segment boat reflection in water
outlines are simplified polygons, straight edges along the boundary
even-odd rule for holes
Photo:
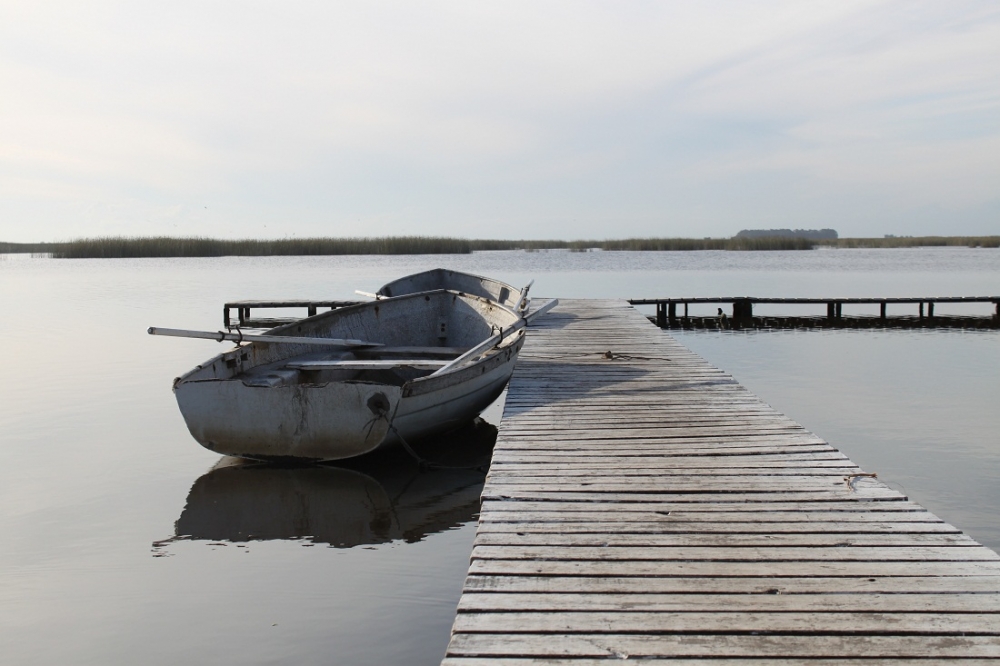
[[[274,465],[226,457],[193,484],[184,509],[175,525],[175,537],[154,544],[159,547],[176,540],[200,540],[238,542],[282,539],[297,540],[343,548],[401,540],[411,542],[474,520],[480,508],[480,497],[497,433],[497,428],[479,418],[470,425],[452,433],[412,444],[417,454],[436,465],[425,470],[400,447],[335,464],[311,465]]]

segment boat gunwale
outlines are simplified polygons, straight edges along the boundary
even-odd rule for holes
[[[437,289],[420,292],[416,292],[348,306],[324,312],[267,330],[264,334],[278,337],[300,332],[291,329],[305,322],[313,323],[328,318],[338,318],[363,309],[375,309],[391,301],[415,300],[422,296],[448,293],[466,300],[482,303],[513,316],[510,326],[517,323],[523,316],[507,306],[485,297],[449,289]],[[173,386],[175,392],[179,384],[199,382],[241,381],[239,375],[244,369],[229,377],[208,377],[195,379],[191,376],[221,361],[226,362],[239,359],[243,351],[256,346],[261,348],[272,343],[261,341],[236,346],[214,356],[174,379]],[[511,341],[523,338],[523,329],[510,337],[502,339],[498,344],[475,359],[439,374],[422,376],[403,382],[404,390],[420,380],[450,378],[459,373],[480,367],[511,346]],[[314,386],[322,386],[331,383],[358,383],[382,385],[390,385],[385,382],[356,379],[346,379],[310,384]],[[406,395],[419,395],[436,389],[422,387],[416,390],[407,390]],[[362,349],[367,353],[377,353],[377,347],[366,347]],[[308,343],[295,343],[296,346],[308,347]],[[443,387],[452,385],[457,382],[443,382]],[[260,363],[251,367],[257,367],[267,363]],[[288,358],[293,358],[298,354],[291,354]],[[406,367],[401,362],[398,367]]]
[[[490,284],[499,286],[498,293],[505,289],[509,292],[505,300],[513,305],[488,297],[465,293],[489,300],[493,303],[513,311],[517,314],[522,314],[527,307],[527,302],[521,305],[525,298],[524,289],[518,289],[513,285],[498,279],[458,270],[441,267],[437,267],[398,278],[382,285],[374,294],[377,300],[385,300],[428,291],[435,291],[436,289],[392,295],[392,286],[408,281],[438,274],[455,274],[478,281],[487,290],[485,285]],[[462,292],[458,288],[440,287],[442,289]],[[385,288],[389,288],[390,294],[384,293]]]

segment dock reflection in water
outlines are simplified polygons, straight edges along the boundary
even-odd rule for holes
[[[175,536],[154,545],[161,547],[175,540],[198,540],[236,542],[271,540],[294,540],[340,548],[397,541],[416,542],[433,533],[444,531],[474,520],[480,508],[480,497],[497,434],[496,427],[480,419],[459,431],[412,444],[419,456],[440,466],[422,469],[412,457],[399,448],[336,464],[294,466],[259,463],[227,457],[193,483],[187,503],[175,525]]]

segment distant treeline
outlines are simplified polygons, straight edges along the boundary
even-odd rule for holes
[[[1000,236],[970,237],[916,237],[848,238],[821,240],[793,237],[673,238],[636,238],[616,240],[500,240],[413,236],[373,238],[311,238],[270,240],[155,237],[106,237],[82,239],[59,243],[0,243],[0,253],[45,253],[57,258],[213,257],[224,256],[427,254],[467,254],[475,251],[564,249],[577,252],[593,249],[612,251],[684,251],[707,250],[752,251],[781,250],[809,250],[819,246],[847,248],[886,248],[932,246],[1000,247]]]

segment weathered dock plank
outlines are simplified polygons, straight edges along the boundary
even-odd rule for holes
[[[597,657],[620,659],[663,656],[692,657],[724,656],[744,658],[793,656],[800,657],[841,657],[848,654],[854,659],[869,657],[899,657],[915,659],[934,659],[936,664],[947,659],[969,657],[1000,659],[1000,645],[994,636],[928,635],[884,635],[872,633],[860,637],[856,633],[816,635],[774,634],[763,635],[747,633],[721,634],[692,634],[668,631],[633,634],[573,634],[565,632],[522,632],[515,633],[476,633],[454,632],[448,649],[451,656],[529,656],[539,659],[555,657]]]
[[[838,450],[767,405],[728,376],[676,342],[623,301],[565,300],[531,330],[511,383],[489,476],[469,571],[444,664],[450,666],[589,665],[615,659],[658,664],[829,664],[863,660],[868,664],[951,662],[978,664],[1000,660],[1000,556],[862,470]]]
[[[747,613],[696,612],[686,610],[682,612],[606,612],[602,611],[556,612],[459,613],[455,625],[456,631],[470,633],[506,631],[517,631],[524,626],[533,626],[549,632],[572,633],[629,633],[660,632],[665,625],[675,633],[734,632],[746,633],[763,632],[804,633],[813,631],[815,619],[811,612],[774,612],[758,611]],[[845,612],[829,612],[824,615],[825,627],[832,632],[869,633],[898,633],[946,635],[988,634],[995,630],[996,616],[991,613],[931,613],[864,611],[859,609]]]

